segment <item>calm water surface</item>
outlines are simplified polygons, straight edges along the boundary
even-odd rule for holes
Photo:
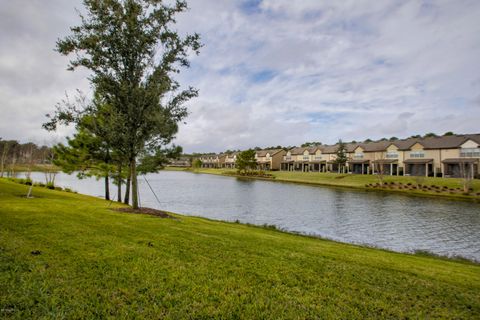
[[[146,177],[161,202],[156,200],[143,177],[139,177],[142,206],[156,208],[187,215],[192,215],[221,220],[246,222],[260,225],[265,224],[274,225],[282,229],[327,238],[344,242],[368,245],[403,252],[422,250],[446,256],[460,256],[474,260],[480,261],[480,204],[467,202],[360,191],[354,190],[240,179],[229,177],[184,172],[167,171],[156,174],[151,174]],[[69,187],[81,193],[97,196],[103,196],[103,182],[94,179],[78,180],[74,175],[58,174],[56,184],[65,187]],[[40,173],[34,173],[32,178],[36,181],[44,181],[44,176]],[[116,190],[113,186],[112,194],[116,194]]]

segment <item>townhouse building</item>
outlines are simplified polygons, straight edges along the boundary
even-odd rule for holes
[[[238,152],[234,152],[234,153],[227,154],[225,158],[224,167],[227,168],[232,169],[236,167],[235,162],[236,164],[237,156]]]
[[[346,167],[346,173],[363,174],[372,174],[426,176],[460,177],[465,175],[480,176],[480,134],[471,134],[469,135],[457,135],[422,138],[413,138],[391,141],[382,141],[363,143],[349,143],[345,145],[348,159]],[[321,145],[311,148],[295,148],[288,150],[282,162],[281,170],[292,171],[338,172],[338,167],[336,163],[336,153],[339,145]]]
[[[202,164],[202,168],[221,168],[225,166],[225,164],[226,154],[211,154],[207,155],[204,155],[199,158],[201,160]]]
[[[255,158],[257,162],[257,169],[266,171],[273,170],[280,170],[282,161],[286,153],[286,151],[282,149],[272,149],[270,150],[264,150],[256,151]]]
[[[480,134],[467,134],[420,138],[411,138],[399,140],[352,143],[345,143],[347,162],[341,173],[417,176],[463,177],[467,175],[480,178]],[[257,170],[275,170],[313,172],[339,172],[336,157],[338,145],[319,145],[310,147],[296,147],[286,151],[282,149],[273,149],[256,151]],[[238,153],[212,154],[200,157],[203,168],[235,168],[235,164]]]
[[[318,146],[313,147],[304,147],[294,148],[287,151],[281,163],[281,170],[288,171],[297,171],[308,172],[312,171],[317,172],[326,172],[327,159],[322,153],[322,149]]]

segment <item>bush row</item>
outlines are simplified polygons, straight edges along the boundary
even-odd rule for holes
[[[471,196],[480,196],[480,192],[476,192],[470,187],[467,193],[461,188],[453,188],[445,186],[430,185],[420,184],[407,183],[395,182],[384,182],[383,184],[377,183],[366,184],[365,186],[368,188],[372,188],[404,190],[417,190],[427,192],[443,193],[454,194],[459,194]]]

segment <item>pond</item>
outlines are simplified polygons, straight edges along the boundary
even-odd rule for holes
[[[416,197],[397,194],[370,192],[360,190],[282,183],[176,171],[164,171],[157,174],[152,174],[139,178],[141,205],[187,215],[199,216],[217,220],[236,221],[261,225],[268,224],[287,231],[322,237],[343,242],[372,246],[402,252],[427,251],[435,254],[447,256],[459,256],[480,262],[480,204],[468,202],[431,198]],[[81,193],[97,196],[103,196],[103,182],[92,179],[78,180],[75,175],[58,174],[55,184],[65,187],[69,187]],[[43,173],[33,173],[32,180],[44,182]],[[157,199],[146,183],[147,179],[158,198]],[[112,186],[112,194],[116,195],[116,188]]]

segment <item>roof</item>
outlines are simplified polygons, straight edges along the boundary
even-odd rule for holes
[[[361,143],[357,145],[363,148],[362,149],[366,152],[377,152],[386,150],[389,145],[393,142],[389,141],[376,141],[378,142]]]
[[[407,164],[426,164],[434,161],[432,160],[434,159],[409,159],[402,161]]]
[[[313,154],[318,150],[322,151],[320,150],[322,150],[321,145],[317,145],[317,146],[310,147],[308,148],[308,152],[311,154]]]
[[[464,134],[460,135],[445,136],[422,138],[410,138],[399,140],[392,140],[358,143],[347,143],[346,148],[348,153],[354,152],[357,147],[361,147],[366,152],[378,152],[385,151],[390,145],[394,145],[400,150],[409,150],[414,144],[419,143],[426,149],[452,149],[461,147],[462,144],[469,140],[472,140],[480,145],[480,134]],[[323,153],[336,153],[339,144],[334,145],[323,145],[319,146]]]
[[[282,149],[272,149],[268,150],[262,150],[256,151],[257,157],[265,157],[267,153],[269,153],[271,157],[272,156],[284,150]]]
[[[419,140],[416,138],[409,138],[407,139],[398,140],[392,141],[387,141],[389,142],[387,146],[385,147],[387,148],[391,145],[397,146],[396,147],[400,150],[408,150]]]
[[[337,152],[338,148],[338,144],[334,144],[336,145],[321,145],[316,148],[320,149],[324,154],[332,154]],[[346,152],[348,153],[352,153],[359,145],[358,143],[345,143]]]
[[[463,135],[455,135],[451,136],[433,137],[419,139],[417,142],[424,146],[424,149],[442,149],[457,148],[461,146],[465,142],[470,139]]]
[[[348,163],[351,164],[367,164],[371,161],[369,160],[348,160]]]
[[[372,161],[375,163],[382,164],[390,164],[398,162],[398,160],[396,159],[380,159]]]
[[[308,148],[304,147],[297,147],[293,148],[289,150],[292,155],[299,155],[303,154],[305,150],[308,150]]]
[[[329,154],[336,153],[338,146],[336,145],[323,145],[321,148],[322,153]]]
[[[442,161],[444,163],[474,163],[479,162],[479,159],[477,158],[449,158]]]

